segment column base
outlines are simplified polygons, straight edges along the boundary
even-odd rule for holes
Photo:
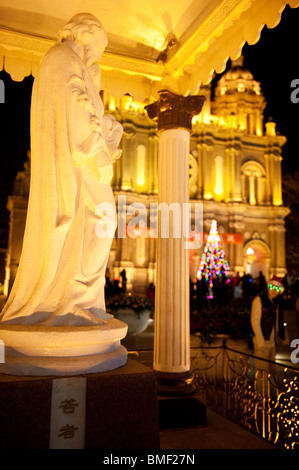
[[[181,395],[189,395],[195,393],[196,389],[194,382],[194,374],[190,371],[178,373],[168,373],[164,372],[156,371],[157,385],[157,390],[159,394],[172,395],[180,396]]]

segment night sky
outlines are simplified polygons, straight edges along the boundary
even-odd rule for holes
[[[295,78],[299,79],[299,63],[298,56],[299,34],[299,8],[292,10],[288,5],[283,12],[280,24],[274,29],[263,28],[260,39],[255,45],[249,46],[246,43],[243,49],[244,61],[244,66],[251,71],[255,79],[261,83],[262,91],[268,104],[265,110],[265,123],[270,115],[277,124],[276,128],[279,133],[286,136],[288,140],[287,144],[283,147],[283,156],[282,169],[284,174],[294,172],[299,169],[299,155],[297,143],[299,116],[299,104],[293,104],[290,97],[293,90],[291,83]],[[11,192],[14,179],[18,171],[22,170],[27,153],[30,147],[30,104],[33,79],[30,75],[21,82],[14,82],[6,72],[2,71],[0,77],[5,83],[5,104],[0,104],[1,126],[1,160],[2,164],[0,175],[0,227],[6,227],[8,222],[8,212],[6,208],[7,198]]]
[[[287,137],[287,142],[283,148],[283,158],[282,167],[283,173],[293,172],[295,169],[299,169],[299,148],[298,144],[299,104],[292,103],[290,96],[294,88],[291,88],[291,82],[295,79],[299,79],[299,63],[296,52],[299,44],[299,8],[292,9],[288,5],[283,12],[281,22],[273,29],[268,29],[266,26],[262,31],[260,40],[254,45],[250,46],[246,43],[243,49],[244,61],[244,66],[251,71],[255,79],[261,83],[261,88],[267,102],[264,115],[266,123],[270,116],[277,124],[276,129],[278,133]]]

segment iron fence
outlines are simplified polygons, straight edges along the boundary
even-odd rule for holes
[[[227,347],[225,341],[216,346],[207,346],[191,348],[191,368],[193,372],[198,398],[210,409],[263,438],[277,447],[283,449],[299,449],[299,370],[288,366],[260,358],[246,352],[246,347],[243,351]],[[129,351],[129,357],[139,361],[152,369],[153,350],[140,350],[138,351]]]
[[[279,448],[290,449],[299,448],[299,387],[298,370],[273,362],[262,359],[250,354],[226,347],[225,342],[222,347],[204,347],[191,350],[191,367],[194,373],[198,393],[204,403],[210,408],[270,442]]]

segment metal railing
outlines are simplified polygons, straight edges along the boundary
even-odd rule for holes
[[[209,408],[221,415],[261,437],[281,449],[299,449],[299,370],[288,366],[260,358],[246,352],[247,348],[243,351],[227,347],[225,340],[222,345],[191,348],[191,369],[194,375],[198,398]],[[129,351],[129,357],[139,361],[152,368],[153,350],[140,350],[138,351]]]
[[[209,408],[266,440],[281,449],[299,449],[299,370],[288,366],[260,358],[246,352],[227,347],[224,340],[223,345],[191,348],[191,365],[199,399]],[[138,351],[129,351],[129,356],[152,368],[152,350],[140,350]]]
[[[210,408],[270,442],[279,448],[292,449],[299,447],[299,370],[260,358],[250,354],[226,347],[225,341],[222,347],[204,347],[191,350],[191,367],[194,373],[198,393],[204,403]]]

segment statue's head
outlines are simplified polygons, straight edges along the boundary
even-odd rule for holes
[[[85,61],[89,63],[88,65],[96,61],[99,61],[103,52],[106,47],[108,42],[107,35],[101,23],[96,17],[89,13],[80,13],[72,17],[60,30],[58,34],[58,40],[61,42],[68,39],[83,47],[87,51]]]

